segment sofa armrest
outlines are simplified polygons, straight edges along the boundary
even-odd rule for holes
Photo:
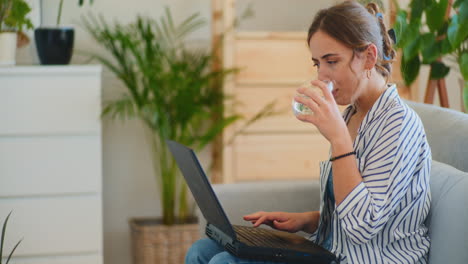
[[[300,181],[273,181],[251,182],[224,184],[217,184],[213,185],[215,192],[231,223],[237,225],[251,225],[242,219],[244,215],[258,211],[274,211],[301,212],[319,210],[320,202],[319,180],[302,180]],[[204,233],[206,222],[201,213],[197,209],[197,213],[199,220],[200,234],[204,237]]]

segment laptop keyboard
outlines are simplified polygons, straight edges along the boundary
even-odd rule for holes
[[[273,234],[267,230],[262,228],[255,228],[243,226],[233,226],[238,236],[238,239],[242,242],[256,246],[270,247],[277,248],[291,248],[291,244],[288,242]],[[251,242],[247,243],[246,242]]]

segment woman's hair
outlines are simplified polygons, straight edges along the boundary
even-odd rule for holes
[[[364,51],[370,43],[375,44],[378,50],[378,56],[376,64],[376,70],[383,76],[387,78],[391,73],[392,69],[391,64],[393,61],[396,53],[392,46],[392,42],[388,33],[378,6],[374,3],[370,3],[365,7],[358,3],[353,1],[346,1],[326,9],[320,10],[316,15],[309,29],[307,41],[309,44],[312,35],[319,31],[326,33],[353,50],[353,59],[355,54]]]

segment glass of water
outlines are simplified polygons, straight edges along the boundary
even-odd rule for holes
[[[295,116],[296,116],[300,114],[313,114],[313,112],[309,107],[298,102],[293,99],[292,102],[292,109]],[[310,79],[303,83],[300,87],[304,87],[308,89],[312,89],[323,95],[321,88],[311,85],[312,79]],[[330,92],[333,90],[333,82],[331,81],[323,81],[327,83],[327,87]],[[309,97],[303,94],[296,93],[295,96],[301,96],[299,97],[309,98]]]

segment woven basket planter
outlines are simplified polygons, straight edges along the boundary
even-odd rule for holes
[[[189,224],[178,224],[170,226],[162,225],[160,219],[142,218],[144,219],[131,219],[130,222],[132,245],[133,264],[180,264],[184,263],[185,255],[188,249],[194,242],[200,238],[198,226],[196,222]]]

